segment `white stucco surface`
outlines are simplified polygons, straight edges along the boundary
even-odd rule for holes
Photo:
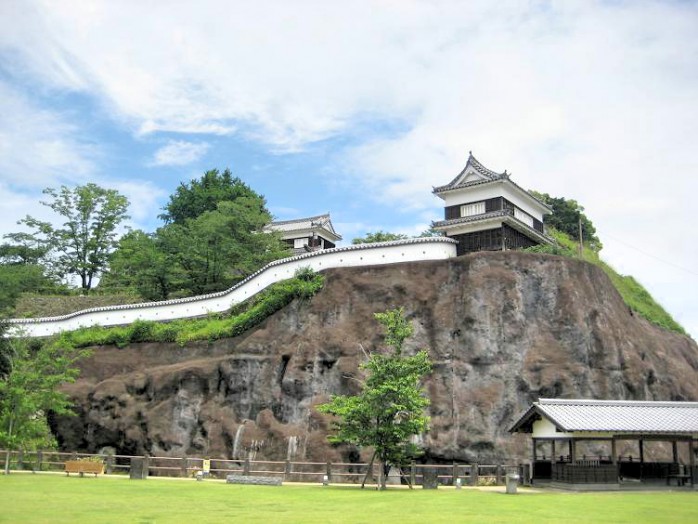
[[[41,337],[95,325],[112,326],[129,324],[137,320],[163,321],[202,316],[211,313],[222,312],[263,290],[272,284],[293,277],[296,270],[308,267],[317,272],[332,268],[366,266],[446,259],[456,256],[456,242],[448,237],[412,239],[344,247],[300,255],[272,262],[232,288],[221,292],[183,299],[90,309],[58,317],[31,319],[12,319],[9,335],[21,332],[26,336]]]

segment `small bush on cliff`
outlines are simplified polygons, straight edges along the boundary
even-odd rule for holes
[[[296,298],[305,299],[310,298],[320,290],[324,284],[324,276],[315,273],[304,271],[300,276],[274,284],[248,300],[233,307],[227,315],[213,315],[203,319],[187,319],[164,323],[145,321],[137,321],[129,325],[106,328],[97,326],[63,333],[60,337],[62,343],[72,347],[84,347],[98,345],[115,345],[120,348],[136,342],[177,342],[181,344],[198,340],[212,341],[218,339],[238,336],[259,324],[272,314],[282,308]]]

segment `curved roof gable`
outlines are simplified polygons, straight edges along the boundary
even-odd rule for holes
[[[463,170],[448,184],[434,188],[432,192],[438,193],[459,188],[502,179],[508,179],[509,177],[506,170],[501,174],[487,168],[473,156],[472,151],[470,151],[467,163]]]

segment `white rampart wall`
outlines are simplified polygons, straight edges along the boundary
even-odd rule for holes
[[[456,242],[448,237],[413,239],[344,247],[300,255],[272,262],[230,289],[217,293],[175,300],[89,309],[63,316],[37,319],[10,319],[14,329],[9,330],[10,335],[21,332],[24,336],[41,337],[95,325],[112,326],[129,324],[137,320],[164,321],[200,316],[226,311],[233,305],[243,301],[274,283],[293,277],[298,269],[309,267],[315,271],[343,267],[366,266],[407,262],[445,259],[456,256]]]

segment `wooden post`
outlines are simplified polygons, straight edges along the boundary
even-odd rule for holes
[[[617,457],[616,440],[614,437],[611,441],[611,454],[612,464],[617,464]]]
[[[504,469],[502,465],[498,464],[496,468],[496,477],[495,481],[497,485],[503,484],[504,482],[503,477],[504,477],[503,473]]]
[[[695,486],[695,480],[696,482],[695,475],[696,467],[695,458],[695,454],[693,442],[693,438],[689,436],[688,444],[689,450],[689,460],[691,480],[691,487]]]
[[[19,470],[23,470],[24,468],[24,452],[21,448],[18,452],[18,456],[17,469]]]
[[[326,465],[326,473],[328,482],[331,482],[332,478],[332,465],[331,461],[327,460]]]
[[[452,485],[455,486],[457,482],[458,476],[458,466],[454,461],[453,465],[452,474]]]
[[[41,450],[38,450],[37,453],[37,466],[34,472],[36,472],[36,470],[40,471],[42,470],[43,454]]]
[[[551,464],[554,464],[556,461],[556,442],[555,440],[551,440]]]
[[[479,472],[479,464],[475,463],[470,465],[471,469],[471,485],[473,486],[477,486],[478,484]]]
[[[182,457],[181,460],[181,476],[186,478],[188,475],[188,460],[186,457]]]
[[[114,463],[115,459],[113,453],[108,453],[106,457],[106,473],[110,475],[113,471]]]
[[[672,441],[672,446],[673,462],[676,464],[678,464],[678,456],[677,441],[675,440]]]
[[[412,486],[416,486],[416,465],[414,459],[411,463],[410,468],[410,482]]]
[[[576,443],[573,438],[570,441],[570,461],[572,464],[576,464]]]
[[[248,476],[250,475],[250,462],[249,457],[245,459],[243,467],[243,475]]]
[[[291,461],[287,459],[285,462],[284,471],[284,480],[291,474],[292,468]]]

